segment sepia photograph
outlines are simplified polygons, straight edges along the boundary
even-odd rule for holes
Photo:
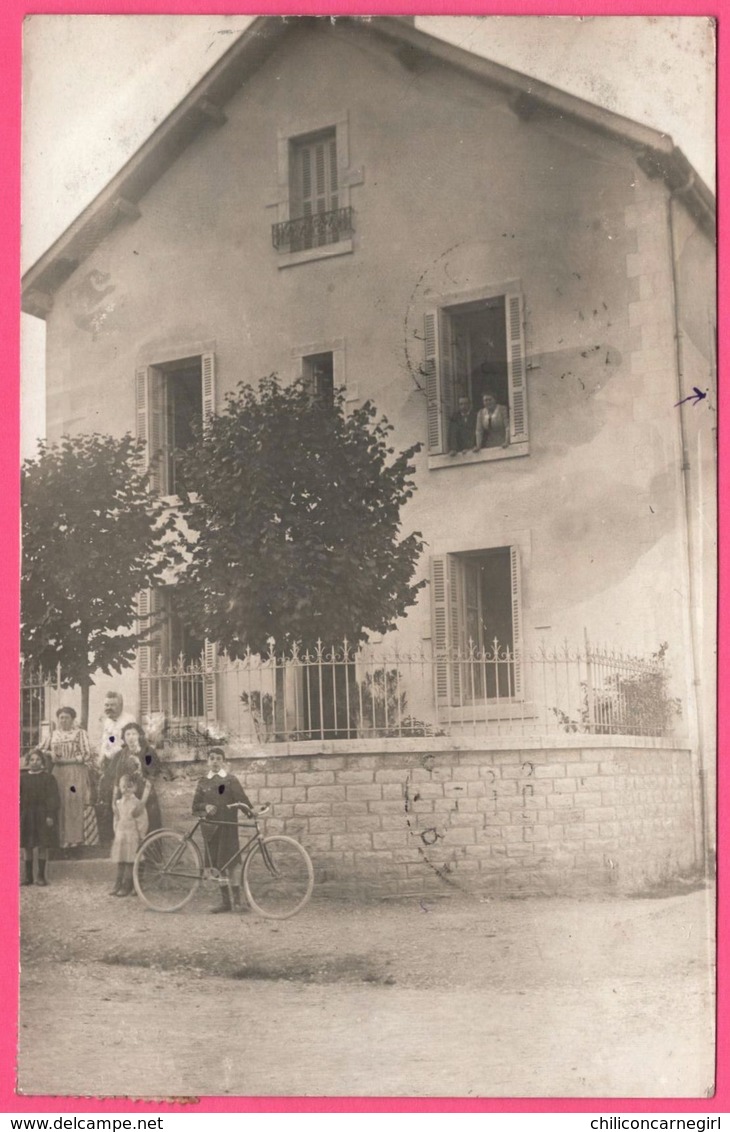
[[[717,335],[715,156],[716,21],[700,16],[260,16],[28,15],[23,28],[21,421],[20,986],[16,1089],[21,1096],[107,1098],[712,1098],[716,1087]]]

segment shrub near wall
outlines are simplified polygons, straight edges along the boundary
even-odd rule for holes
[[[231,766],[254,803],[271,803],[271,815],[265,819],[266,831],[291,834],[307,847],[314,861],[319,891],[337,896],[384,896],[428,891],[493,893],[503,895],[519,893],[635,891],[691,871],[694,867],[692,787],[689,751],[665,746],[585,746],[567,749],[389,751],[385,753],[296,755],[232,760]],[[205,768],[202,763],[171,766],[176,777],[160,786],[164,823],[183,830],[188,825],[195,779]]]

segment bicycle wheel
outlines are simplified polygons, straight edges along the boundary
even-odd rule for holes
[[[250,906],[266,918],[283,919],[293,916],[303,908],[310,898],[314,883],[314,872],[311,860],[303,846],[290,837],[279,835],[261,839],[245,860],[241,872],[241,883]]]
[[[173,912],[184,906],[193,896],[202,878],[203,866],[199,851],[194,842],[185,839],[181,834],[167,830],[160,830],[148,836],[138,850],[133,867],[134,886],[140,898],[152,909],[162,912]]]

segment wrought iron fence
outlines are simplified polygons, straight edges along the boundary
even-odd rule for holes
[[[145,696],[164,716],[166,737],[171,742],[200,746],[235,736],[263,743],[364,738],[502,735],[532,737],[577,733],[669,736],[680,713],[680,702],[669,694],[664,645],[651,657],[637,657],[604,648],[541,647],[529,653],[500,647],[496,641],[490,650],[447,651],[436,654],[426,647],[411,653],[374,644],[354,648],[346,643],[280,653],[272,645],[266,657],[250,654],[236,661],[222,655],[211,661],[157,669],[146,679]]]
[[[272,225],[272,242],[275,249],[281,252],[294,252],[336,243],[353,232],[353,210],[350,206],[323,212],[318,212]]]

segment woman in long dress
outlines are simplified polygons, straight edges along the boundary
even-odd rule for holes
[[[92,788],[95,776],[94,759],[86,731],[76,725],[76,711],[70,707],[60,707],[56,713],[56,726],[50,738],[49,747],[52,765],[52,772],[58,786],[60,798],[59,825],[59,843],[62,848],[88,844],[96,844],[98,840],[95,813],[92,806]]]

